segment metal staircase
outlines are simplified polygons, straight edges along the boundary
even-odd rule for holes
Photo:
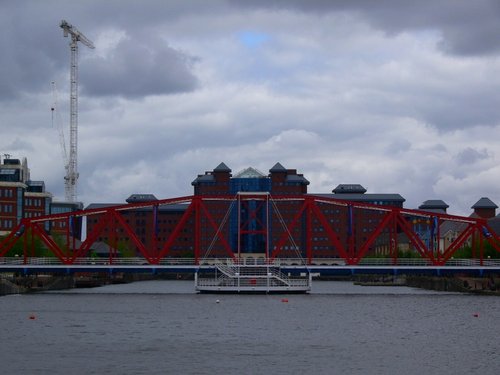
[[[281,272],[279,267],[271,265],[247,265],[235,264],[229,261],[223,262],[219,261],[214,264],[206,267],[201,274],[196,274],[195,284],[196,290],[200,292],[253,293],[306,293],[310,291],[311,283],[311,279],[310,274],[300,277],[290,277]]]

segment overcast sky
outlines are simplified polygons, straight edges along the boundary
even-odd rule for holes
[[[53,96],[51,81],[56,82],[59,112],[69,140],[69,41],[58,26],[63,18],[83,32],[97,47],[93,50],[79,44],[79,179],[78,198],[86,204],[101,202],[123,202],[132,193],[154,193],[158,199],[192,194],[191,182],[199,175],[225,161],[234,174],[250,165],[266,173],[276,162],[299,171],[310,181],[309,192],[328,193],[340,183],[360,183],[371,193],[400,193],[406,200],[405,207],[416,208],[427,199],[442,199],[450,206],[448,213],[469,215],[473,204],[482,197],[488,197],[500,206],[500,0],[437,0],[403,1],[398,0],[238,1],[225,0],[133,1],[1,0],[0,7],[0,153],[17,158],[27,157],[32,179],[44,181],[57,200],[64,200],[64,168],[56,117],[52,116]]]

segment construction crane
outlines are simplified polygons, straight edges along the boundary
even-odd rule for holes
[[[66,165],[65,186],[65,197],[68,202],[77,202],[77,182],[79,177],[77,160],[78,138],[78,41],[91,49],[95,48],[94,44],[77,29],[66,21],[62,20],[60,26],[63,30],[64,37],[71,36],[70,48],[71,52],[70,65],[70,131],[69,158]]]
[[[69,166],[69,162],[67,152],[64,130],[62,123],[61,116],[59,109],[58,98],[58,94],[55,80],[51,82],[52,87],[53,103],[51,108],[52,116],[52,127],[55,127],[59,134],[62,155],[64,166],[67,172]],[[69,184],[66,184],[65,194],[68,199],[70,195]]]

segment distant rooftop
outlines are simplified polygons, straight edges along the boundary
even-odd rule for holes
[[[336,188],[332,190],[333,193],[338,194],[363,194],[367,191],[362,185],[358,184],[339,184]]]
[[[384,193],[362,194],[354,194],[345,193],[340,194],[322,193],[312,193],[311,195],[331,198],[349,201],[364,202],[378,204],[383,205],[387,204],[398,203],[402,204],[406,200],[400,194],[394,193]]]
[[[285,167],[278,162],[270,169],[270,171],[271,173],[276,172],[285,172],[287,171]]]
[[[128,198],[126,200],[127,203],[132,203],[147,202],[159,200],[152,194],[133,194]]]
[[[447,208],[449,208],[449,204],[448,206],[443,200],[426,200],[418,207],[420,210],[424,210],[432,212],[441,213],[446,213]]]
[[[231,170],[225,163],[221,162],[214,170],[214,172],[231,172]]]
[[[237,178],[263,178],[267,177],[267,176],[258,170],[254,168],[250,167],[247,168],[239,172],[235,175],[232,177]]]
[[[470,208],[474,209],[478,209],[491,208],[495,209],[499,207],[487,197],[483,197]]]

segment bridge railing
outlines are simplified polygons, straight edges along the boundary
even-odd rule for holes
[[[359,266],[391,266],[395,265],[401,266],[415,266],[419,267],[426,266],[431,266],[433,265],[431,261],[427,259],[417,258],[398,258],[396,264],[394,264],[393,259],[382,258],[365,258],[360,261]],[[500,266],[500,259],[483,259],[481,262],[481,259],[450,259],[445,263],[444,267],[448,266],[455,267],[468,267],[491,266]]]
[[[106,266],[110,265],[151,266],[145,258],[138,257],[126,258],[115,258],[111,260],[107,258],[81,257],[76,259],[72,264],[75,265],[99,265]],[[58,258],[54,257],[29,257],[25,258],[21,257],[0,257],[0,264],[5,264],[20,265],[24,264],[29,265],[45,265],[49,266],[54,265],[61,265],[65,264]],[[194,258],[165,258],[160,261],[159,265],[194,265],[195,262]]]
[[[81,257],[73,261],[73,265],[100,265],[104,266],[113,265],[134,266],[138,267],[142,266],[149,267],[151,266],[146,259],[141,257],[121,258],[113,258],[111,261],[107,258]],[[432,264],[429,260],[420,258],[398,258],[396,265],[391,258],[363,258],[357,266],[413,266],[417,267],[432,266]],[[53,257],[0,257],[0,264],[7,265],[63,265],[63,263],[59,258]],[[500,267],[500,259],[455,259],[449,259],[443,267],[477,267],[481,266],[488,267]],[[194,258],[162,258],[159,264],[161,266],[191,266],[196,265]],[[226,259],[219,259],[207,260],[199,264],[204,265],[213,266],[217,264],[238,265],[242,265],[251,266],[257,264],[251,261],[249,262],[243,259],[236,261],[231,258]],[[342,259],[338,258],[318,258],[312,260],[308,266],[345,266],[346,262]],[[304,266],[304,260],[291,258],[277,258],[268,264],[277,267],[294,266]]]

